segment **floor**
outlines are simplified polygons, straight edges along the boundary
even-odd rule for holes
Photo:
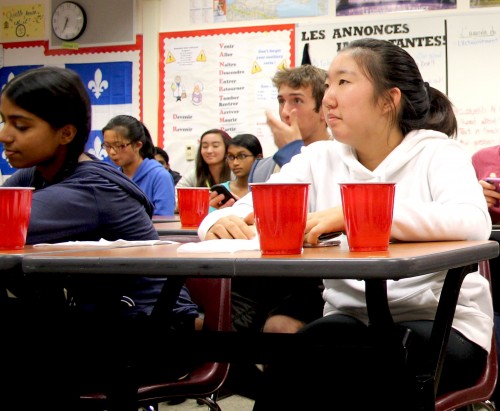
[[[218,401],[219,406],[221,407],[222,411],[251,411],[253,407],[254,401],[245,397],[240,396],[236,395],[232,395],[222,399]],[[204,405],[198,405],[196,400],[187,400],[181,404],[175,405],[168,405],[168,403],[161,403],[159,406],[159,411],[203,411],[208,410],[208,407]]]

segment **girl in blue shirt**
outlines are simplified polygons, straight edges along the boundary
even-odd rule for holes
[[[173,177],[155,159],[155,147],[148,129],[142,122],[129,115],[119,115],[112,118],[103,129],[103,146],[113,163],[120,167],[123,172],[142,189],[153,203],[155,215],[170,216],[174,214],[175,204],[175,195]]]

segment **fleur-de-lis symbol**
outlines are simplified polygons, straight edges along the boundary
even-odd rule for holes
[[[107,154],[106,150],[102,149],[101,145],[102,143],[99,137],[95,137],[93,145],[94,146],[87,151],[91,154],[92,154],[98,158],[98,159],[103,160],[107,157],[108,157],[108,152]]]
[[[7,78],[7,82],[4,84],[3,84],[1,88],[3,89],[1,90],[3,90],[6,84],[15,77],[14,73],[10,72]]]
[[[103,80],[102,77],[102,72],[99,68],[95,71],[95,75],[94,80],[89,81],[88,86],[88,87],[94,94],[97,99],[100,97],[103,92],[103,91],[107,89],[109,85],[107,80]]]

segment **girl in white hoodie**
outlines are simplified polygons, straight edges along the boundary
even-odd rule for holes
[[[397,182],[391,238],[395,241],[487,240],[491,231],[491,220],[469,156],[455,140],[457,124],[451,103],[445,95],[424,81],[414,60],[405,50],[386,40],[360,39],[349,44],[335,57],[330,66],[323,104],[324,114],[335,140],[314,143],[306,147],[276,174],[268,182],[312,182],[310,190],[310,210],[304,240],[315,244],[320,234],[345,229],[338,182],[393,181]],[[324,280],[324,316],[300,330],[306,338],[328,343],[331,347],[326,353],[311,353],[307,361],[292,361],[268,367],[268,383],[254,409],[259,410],[385,409],[410,410],[414,403],[411,376],[415,375],[427,357],[428,340],[446,271],[386,283],[390,310],[402,333],[411,330],[404,367],[391,356],[391,350],[377,345],[368,326],[364,282],[355,280]],[[478,272],[467,275],[461,289],[438,393],[474,384],[484,367],[492,336],[492,303],[487,281]],[[209,214],[198,230],[201,238],[252,238],[254,231],[246,223],[253,223],[252,199],[250,193],[232,207]]]

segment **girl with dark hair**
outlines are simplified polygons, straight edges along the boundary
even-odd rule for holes
[[[153,205],[140,188],[114,167],[85,152],[84,147],[91,128],[91,106],[87,90],[77,73],[61,67],[41,67],[23,72],[8,82],[0,93],[0,142],[11,165],[19,169],[2,185],[6,187],[35,187],[26,244],[110,240],[159,240],[152,222]],[[125,366],[131,352],[122,349],[124,340],[147,339],[149,335],[135,335],[137,320],[149,317],[166,282],[166,277],[124,276],[99,276],[82,278],[78,276],[44,277],[43,282],[24,278],[20,275],[3,276],[3,285],[17,298],[0,297],[0,322],[11,334],[2,347],[9,353],[1,364],[10,380],[0,388],[0,409],[14,408],[20,399],[50,409],[76,409],[80,384],[96,383],[97,388],[106,390],[113,379],[107,372],[120,372],[106,366],[120,364]],[[176,323],[189,324],[192,330],[198,312],[184,287],[174,310]],[[29,350],[21,349],[33,336],[37,343]],[[58,386],[57,400],[46,394]],[[185,373],[184,369],[173,371],[174,378]],[[105,350],[108,343],[112,350]]]
[[[315,244],[322,233],[345,230],[339,182],[397,182],[391,236],[392,242],[487,240],[491,233],[491,220],[468,153],[453,137],[456,133],[457,123],[451,102],[445,95],[425,82],[415,61],[407,51],[388,41],[373,39],[360,39],[349,44],[336,55],[329,68],[323,104],[325,118],[335,141],[320,141],[307,146],[277,173],[271,176],[269,183],[310,182],[309,213],[303,240]],[[387,282],[387,300],[395,325],[379,334],[369,324],[364,283],[354,279],[324,280],[324,316],[306,325],[299,331],[298,338],[312,346],[328,348],[312,350],[299,359],[293,358],[271,363],[266,370],[266,384],[255,404],[255,410],[336,410],[355,409],[414,410],[417,406],[416,376],[422,376],[427,369],[429,341],[446,271],[440,271],[417,277]],[[459,294],[437,394],[474,385],[483,371],[492,340],[493,312],[489,282],[476,270],[466,276]],[[201,239],[232,238],[232,232],[239,238],[253,238],[254,230],[246,224],[252,221],[252,192],[232,206],[209,213],[198,229]],[[347,248],[346,237],[342,236],[343,246]]]
[[[143,190],[154,205],[154,215],[169,216],[174,215],[175,203],[175,197],[173,177],[155,159],[155,147],[148,129],[140,120],[128,115],[119,115],[112,118],[102,130],[104,142],[102,146],[107,152],[111,160],[115,164],[133,181]]]
[[[219,129],[211,129],[206,131],[201,135],[195,162],[195,168],[181,178],[175,187],[211,187],[215,184],[223,183],[232,177],[231,171],[228,164],[225,159],[228,145],[231,141],[231,136],[223,130]]]
[[[225,182],[231,178],[231,172],[229,166],[225,160],[227,148],[231,140],[231,136],[223,130],[217,129],[212,129],[204,132],[201,136],[195,162],[195,168],[189,173],[183,176],[176,187],[211,187],[212,185]]]
[[[263,150],[260,142],[257,137],[251,134],[239,134],[232,139],[227,149],[226,160],[235,178],[222,183],[237,199],[247,194],[249,190],[248,181],[249,176],[253,163],[258,159],[263,158]],[[223,199],[223,196],[219,197],[219,194],[211,193],[211,207],[216,208]]]

